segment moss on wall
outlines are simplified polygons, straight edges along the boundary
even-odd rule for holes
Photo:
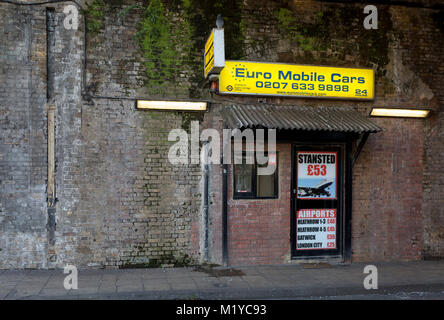
[[[288,39],[302,50],[293,56],[295,62],[299,62],[310,63],[321,63],[327,60],[338,65],[347,63],[346,55],[352,57],[353,62],[365,67],[375,67],[378,76],[385,76],[385,68],[389,61],[388,55],[390,36],[392,29],[392,24],[389,11],[387,6],[378,6],[378,30],[366,30],[362,24],[365,16],[362,11],[362,6],[356,5],[343,6],[335,5],[323,7],[322,11],[313,12],[309,19],[300,16],[301,14],[287,7],[281,7],[275,11],[279,29],[282,36]]]
[[[311,23],[299,23],[298,19],[290,9],[284,7],[277,10],[276,13],[277,18],[281,32],[295,42],[303,51],[325,50],[327,46],[325,39],[325,26],[322,19],[325,13],[321,12],[317,13]]]
[[[190,133],[191,127],[191,122],[194,121],[198,121],[200,124],[204,119],[204,113],[202,112],[177,112],[176,114],[181,117],[182,121],[181,124],[181,128],[187,132],[188,133]]]
[[[166,8],[161,0],[151,0],[145,10],[139,25],[138,37],[144,61],[148,81],[144,84],[149,88],[151,93],[160,94],[168,87],[171,91],[177,91],[174,85],[178,76],[182,72],[186,72],[186,59],[191,49],[190,41],[191,37],[191,29],[186,19],[180,16],[173,11]]]
[[[99,32],[103,28],[104,24],[103,24],[105,13],[106,8],[107,10],[107,5],[104,0],[94,0],[88,4],[87,4],[86,8],[84,12],[86,19],[86,25],[87,29],[90,34],[95,34]]]
[[[103,27],[103,10],[115,6],[121,10],[108,10],[106,14],[114,12],[125,25],[125,19],[132,19],[137,22],[136,36],[142,58],[144,72],[139,74],[127,88],[142,87],[138,94],[172,98],[209,98],[209,85],[203,76],[203,47],[208,36],[214,26],[218,12],[222,14],[224,21],[226,59],[245,60],[247,54],[253,54],[258,61],[270,61],[270,55],[277,53],[277,61],[293,63],[374,67],[378,76],[384,76],[389,59],[388,51],[392,28],[390,13],[387,6],[378,6],[378,30],[365,30],[362,24],[365,16],[360,5],[346,5],[335,3],[322,4],[318,9],[300,5],[292,7],[289,1],[276,1],[266,8],[276,8],[274,16],[260,16],[261,10],[251,10],[251,3],[238,0],[219,0],[211,1],[189,0],[135,0],[131,4],[118,0],[94,0],[89,8],[89,28],[96,31]],[[284,52],[277,47],[276,35],[260,29],[263,21],[267,28],[275,23],[280,33],[278,38],[290,40],[289,50]],[[119,67],[124,78],[124,74],[139,57],[125,59],[127,64],[120,62]],[[250,37],[246,40],[247,23],[248,29],[257,28],[259,36]],[[437,16],[437,26],[441,25]],[[126,17],[131,11],[131,18]]]
[[[144,9],[138,25],[137,38],[144,61],[146,76],[145,86],[149,94],[159,96],[168,95],[168,96],[200,98],[208,95],[208,85],[203,76],[203,50],[206,39],[215,25],[217,14],[221,13],[225,22],[225,40],[226,56],[232,59],[242,59],[244,54],[242,21],[238,1],[234,0],[218,0],[209,2],[194,0],[152,0],[145,4],[138,3],[129,6],[119,12],[119,16],[124,19],[128,12],[134,9]]]

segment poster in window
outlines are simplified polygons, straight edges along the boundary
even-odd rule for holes
[[[302,209],[297,212],[297,236],[296,249],[300,250],[336,249],[336,219],[337,221],[336,209]]]
[[[297,152],[297,199],[337,199],[337,185],[336,181],[337,173],[337,152],[321,152],[309,151],[305,152]]]

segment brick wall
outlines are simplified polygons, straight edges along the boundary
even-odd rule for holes
[[[93,45],[99,36],[90,35],[88,49],[88,97],[82,98],[83,34],[83,24],[79,23],[79,30],[68,30],[63,27],[63,4],[53,5],[55,21],[53,41],[50,45],[52,54],[48,57],[51,75],[47,75],[46,6],[21,7],[1,4],[1,89],[2,134],[1,149],[1,207],[0,268],[50,268],[72,263],[80,267],[95,267],[110,266],[127,267],[193,263],[200,260],[199,218],[201,203],[201,165],[174,167],[167,161],[168,151],[173,142],[167,141],[170,129],[183,128],[189,131],[189,123],[196,114],[137,111],[133,99],[91,98],[92,93],[111,97],[125,94],[119,76],[132,82],[134,69],[125,69],[125,74],[113,77],[104,77],[95,69],[111,58],[120,59],[119,55],[112,57],[108,53],[119,51],[112,46],[130,42],[127,54],[137,53],[137,47],[131,35],[132,30],[127,24],[107,25],[108,30],[119,28],[128,32],[116,31],[115,42],[107,42],[102,46],[112,51],[102,51],[102,47]],[[47,168],[46,111],[46,85],[50,77],[56,111],[56,210],[55,245],[48,243],[46,191]],[[99,79],[104,86],[96,90],[91,90]]]
[[[422,189],[423,121],[415,119],[410,120],[396,119],[379,119],[374,121],[385,130],[381,133],[372,134],[354,166],[353,179],[352,246],[352,260],[357,261],[409,260],[420,260],[422,246],[421,237],[422,199]]]
[[[58,213],[59,219],[56,252],[61,256],[60,261],[69,260],[78,264],[92,266],[135,266],[186,263],[197,258],[198,251],[191,255],[189,251],[192,225],[196,222],[200,204],[200,169],[199,165],[175,167],[167,161],[168,147],[173,143],[168,141],[169,126],[173,128],[181,127],[182,123],[180,116],[170,113],[137,111],[133,102],[125,102],[106,99],[99,99],[82,106],[81,144],[77,153],[73,155],[77,160],[72,182],[80,192],[77,196],[61,195],[59,201],[65,204]],[[79,200],[74,206],[67,205],[71,199]],[[64,190],[64,183],[59,187]]]
[[[1,126],[0,159],[0,268],[21,268],[25,267],[42,268],[46,267],[46,248],[47,244],[46,227],[46,112],[45,108],[46,96],[46,74],[46,35],[45,10],[26,7],[17,8],[11,5],[1,4],[0,9],[0,122]]]
[[[422,159],[424,168],[423,173],[422,215],[423,238],[422,245],[422,256],[427,259],[443,258],[444,254],[444,209],[443,205],[444,193],[444,179],[442,167],[442,160],[444,156],[444,94],[442,85],[444,80],[444,47],[442,41],[444,31],[443,20],[444,15],[441,7],[441,11],[433,10],[419,10],[409,9],[399,10],[395,16],[396,25],[402,32],[402,38],[399,49],[402,60],[414,73],[418,75],[433,92],[437,109],[424,124],[423,155]]]
[[[233,170],[229,170],[228,175],[228,209],[228,263],[232,265],[259,264],[274,264],[286,262],[290,255],[290,199],[291,177],[291,146],[288,144],[277,144],[276,148],[278,153],[279,187],[279,199],[262,199],[255,200],[233,199]]]
[[[204,127],[223,128],[218,108],[233,103],[253,103],[262,102],[304,105],[347,105],[367,115],[372,106],[418,106],[434,108],[432,116],[425,120],[375,119],[384,132],[371,135],[354,169],[353,236],[353,261],[396,260],[444,257],[442,156],[444,152],[443,79],[442,12],[434,7],[435,2],[409,1],[409,6],[378,6],[380,19],[379,30],[362,31],[363,5],[313,1],[217,1],[206,4],[191,1],[196,10],[172,7],[172,2],[164,2],[166,11],[179,26],[193,29],[188,52],[182,51],[183,39],[175,37],[180,67],[173,77],[163,78],[177,69],[176,64],[147,75],[145,62],[158,58],[144,55],[137,37],[146,7],[135,1],[126,3],[110,2],[104,9],[99,30],[87,33],[87,54],[86,87],[82,86],[84,50],[83,23],[78,30],[63,29],[64,3],[53,4],[56,20],[50,67],[55,95],[56,117],[56,241],[53,246],[48,243],[46,191],[47,141],[46,109],[47,67],[45,6],[18,6],[0,3],[0,108],[2,132],[0,147],[0,268],[38,268],[57,267],[69,262],[85,267],[150,265],[202,261],[202,168],[198,165],[175,167],[167,161],[167,151],[172,142],[167,141],[169,129],[188,128],[191,119],[197,118]],[[376,100],[370,103],[361,102],[247,97],[221,97],[209,94],[209,87],[202,77],[202,47],[219,8],[226,19],[227,59],[371,67],[377,69]],[[280,172],[280,198],[276,200],[243,201],[229,199],[229,262],[234,264],[286,262],[289,252],[289,195],[285,191],[288,176]],[[222,263],[221,202],[222,167],[214,164],[210,170],[210,262]],[[206,114],[136,111],[134,99],[139,97],[171,99],[204,99],[213,102]],[[289,168],[288,146],[281,145],[280,169]],[[285,22],[293,25],[300,37],[295,37],[284,28]],[[160,84],[155,88],[149,85],[154,73]],[[282,21],[278,13],[290,13],[290,20]],[[250,220],[250,210],[257,211],[257,220]]]

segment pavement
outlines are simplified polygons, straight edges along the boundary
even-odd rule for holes
[[[78,270],[78,289],[66,290],[63,285],[64,280],[67,275],[63,273],[63,269],[47,270],[0,270],[0,299],[12,300],[29,299],[56,299],[60,300],[71,299],[182,299],[190,300],[209,299],[338,299],[444,299],[444,261],[415,261],[417,262],[373,263],[377,268],[378,278],[378,289],[365,289],[363,284],[366,276],[363,271],[366,264],[359,263],[330,265],[325,263],[317,264],[304,264],[222,267],[151,268],[145,269],[112,269]]]

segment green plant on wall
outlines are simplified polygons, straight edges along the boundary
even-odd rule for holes
[[[276,15],[278,22],[279,29],[291,40],[297,43],[298,47],[305,51],[319,50],[325,47],[325,43],[322,41],[325,34],[325,30],[323,30],[323,12],[319,12],[315,15],[310,24],[303,24],[298,22],[292,11],[286,8],[280,8],[276,11]]]
[[[175,89],[173,84],[176,78],[178,73],[183,72],[184,67],[183,60],[190,49],[190,43],[191,35],[190,28],[184,19],[165,8],[161,0],[151,0],[144,12],[139,28],[138,37],[141,48],[148,80],[147,85],[153,93],[159,93],[169,86],[173,92]]]
[[[232,59],[241,59],[243,54],[242,22],[237,0],[217,0],[211,1],[189,0],[151,0],[145,8],[138,26],[137,36],[144,62],[146,74],[145,86],[150,94],[163,95],[189,96],[194,98],[201,97],[203,93],[209,91],[202,88],[207,84],[202,74],[203,50],[206,38],[214,27],[217,14],[221,13],[225,22],[225,32],[226,56]],[[132,5],[120,11],[120,17],[124,18],[133,9],[139,9],[139,5]]]
[[[123,9],[119,11],[119,16],[124,19],[131,10],[136,9],[140,9],[142,8],[140,4],[132,4]]]
[[[104,11],[106,9],[107,5],[104,1],[105,0],[93,0],[91,3],[87,4],[87,6],[85,10],[86,24],[87,30],[91,33],[95,33],[99,32],[102,28],[103,27]]]
[[[298,32],[298,28],[296,24],[296,19],[293,15],[292,11],[286,8],[279,8],[276,12],[277,17],[280,29],[286,31],[289,37],[294,37],[297,33]]]

